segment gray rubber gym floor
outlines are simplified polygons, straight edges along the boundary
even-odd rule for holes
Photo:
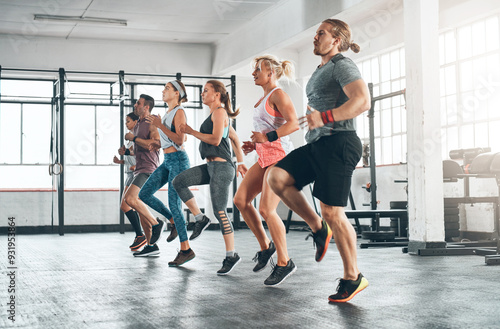
[[[336,290],[336,278],[342,275],[341,260],[333,242],[322,263],[315,263],[312,239],[305,241],[306,232],[292,230],[288,235],[289,253],[298,267],[294,275],[278,287],[265,287],[263,282],[270,272],[270,267],[259,273],[253,273],[253,257],[259,246],[249,229],[235,232],[237,251],[243,259],[229,276],[216,276],[224,255],[223,240],[220,231],[208,230],[191,245],[198,257],[180,268],[171,268],[166,264],[175,257],[179,240],[166,244],[166,233],[160,242],[161,256],[156,258],[134,258],[128,248],[133,239],[133,233],[111,233],[52,235],[18,235],[16,249],[17,270],[15,280],[15,322],[9,321],[9,288],[11,284],[7,262],[7,236],[1,236],[1,271],[0,292],[1,304],[0,327],[47,328],[500,328],[500,266],[487,266],[481,256],[437,256],[430,257],[412,256],[402,253],[401,248],[380,248],[358,249],[360,269],[371,285],[347,304],[329,304],[326,298]]]

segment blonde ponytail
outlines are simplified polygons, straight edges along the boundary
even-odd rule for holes
[[[277,80],[284,76],[290,81],[294,81],[295,77],[294,76],[294,66],[292,62],[287,60],[280,61],[278,58],[273,55],[268,54],[260,56],[254,58],[253,62],[254,66],[260,65],[264,64],[267,68],[275,72]]]

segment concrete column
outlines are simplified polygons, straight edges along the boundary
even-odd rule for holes
[[[438,34],[439,2],[434,0],[404,0],[404,23],[406,66],[406,93],[408,140],[408,181],[409,243],[408,252],[416,255],[419,249],[444,247],[443,176],[442,172],[439,85],[439,55]]]

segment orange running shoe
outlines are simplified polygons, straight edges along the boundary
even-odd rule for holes
[[[329,296],[328,301],[334,303],[341,303],[350,301],[355,295],[366,288],[369,284],[366,278],[360,273],[358,276],[357,280],[347,280],[341,279],[337,288],[337,293],[333,295]]]
[[[315,260],[320,263],[326,253],[329,244],[332,237],[332,231],[326,222],[323,219],[321,229],[314,233],[309,234],[306,238],[307,239],[312,236],[316,247],[316,251]]]

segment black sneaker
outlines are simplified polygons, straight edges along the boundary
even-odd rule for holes
[[[142,251],[134,253],[133,256],[138,257],[144,257],[155,256],[160,254],[160,251],[157,245],[156,244],[154,245],[146,245],[143,249]]]
[[[280,266],[276,265],[273,270],[271,274],[264,282],[265,285],[270,286],[277,286],[282,283],[285,279],[292,275],[296,270],[297,268],[291,259],[289,259],[286,266]]]
[[[318,231],[314,233],[310,233],[306,238],[307,239],[312,236],[316,247],[316,251],[315,260],[320,263],[326,253],[329,244],[332,237],[332,231],[326,222],[322,219],[322,228]]]
[[[171,224],[171,230],[169,235],[166,240],[168,242],[170,242],[174,240],[178,235],[176,228],[177,227],[173,224]]]
[[[150,240],[150,244],[153,245],[160,239],[164,229],[165,225],[166,225],[164,221],[158,218],[157,217],[158,224],[152,226],[152,234]]]
[[[144,234],[143,235],[137,236],[135,238],[133,244],[129,246],[132,251],[136,251],[146,244],[146,238]]]
[[[210,219],[204,215],[202,220],[200,221],[196,221],[194,225],[193,232],[189,239],[190,240],[192,241],[199,237],[204,230],[210,225]]]
[[[328,301],[334,303],[339,303],[346,302],[350,300],[358,293],[367,287],[369,283],[365,277],[360,273],[358,276],[357,280],[348,280],[340,279],[337,289],[337,293],[333,295],[329,296]]]
[[[253,261],[257,262],[253,270],[254,272],[258,272],[264,269],[272,255],[275,253],[276,249],[274,243],[271,241],[269,245],[269,248],[265,250],[257,252],[254,258],[253,257]]]
[[[193,250],[191,248],[188,253],[183,252],[182,250],[178,252],[176,258],[172,261],[167,264],[171,267],[176,267],[181,265],[195,258],[195,254]]]
[[[220,275],[226,275],[230,273],[236,264],[240,262],[241,259],[237,253],[235,253],[233,257],[226,257],[223,261],[223,265],[221,269],[217,271],[217,274]]]

